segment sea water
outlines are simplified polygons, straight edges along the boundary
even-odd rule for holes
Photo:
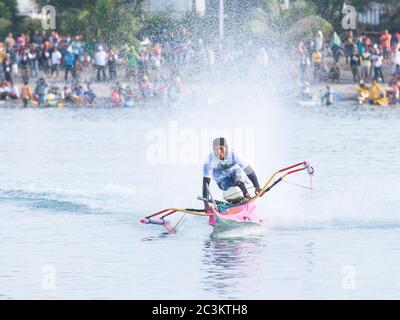
[[[359,107],[351,102],[341,102],[334,106],[301,107],[294,102],[275,99],[256,86],[214,86],[209,88],[199,87],[192,97],[182,102],[124,109],[94,108],[36,109],[0,108],[0,299],[343,299],[400,299],[400,215],[399,200],[400,108]],[[231,147],[236,149],[254,169],[263,184],[276,169],[308,159],[315,168],[312,191],[282,182],[258,201],[258,208],[268,222],[258,237],[214,238],[206,218],[187,216],[180,221],[177,234],[167,234],[162,226],[141,225],[138,220],[148,214],[169,207],[201,207],[202,203],[195,198],[201,194],[202,164],[211,148],[211,138],[225,135]],[[288,178],[288,182],[309,186],[309,178],[304,172]],[[216,198],[221,196],[214,183],[211,187]]]

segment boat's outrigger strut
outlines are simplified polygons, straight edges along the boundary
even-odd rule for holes
[[[259,194],[250,199],[249,201],[253,201],[257,199],[269,191],[280,182],[284,180],[287,176],[301,171],[306,170],[308,174],[309,174],[311,178],[314,174],[314,170],[312,166],[306,161],[305,161],[286,167],[275,172],[266,183]],[[280,174],[282,175],[277,179],[271,184],[271,183],[275,177],[279,175]],[[310,183],[312,190],[312,179]]]
[[[214,198],[208,199],[198,197],[199,200],[208,202],[213,205],[213,209],[207,212],[203,209],[181,208],[170,208],[157,212],[156,212],[141,219],[140,222],[146,224],[153,224],[165,226],[169,232],[176,232],[175,227],[172,226],[166,218],[178,212],[198,216],[209,217],[213,215],[213,211],[218,214],[224,216],[237,214],[237,210],[229,210],[233,208],[248,205],[249,205],[269,191],[288,176],[295,173],[305,170],[312,177],[314,173],[314,168],[306,161],[305,161],[286,167],[275,172],[269,179],[259,193],[250,199],[245,200],[235,204],[228,202],[216,200]],[[312,189],[312,182],[310,182],[310,189]],[[278,176],[277,180],[273,180]]]

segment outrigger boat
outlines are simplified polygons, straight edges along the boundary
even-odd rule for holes
[[[214,200],[211,194],[209,199],[199,197],[196,199],[210,203],[211,210],[206,211],[203,209],[181,208],[170,208],[148,215],[140,220],[141,223],[146,224],[162,225],[170,232],[175,232],[178,225],[186,214],[198,216],[207,217],[209,225],[214,227],[214,231],[218,230],[225,231],[241,227],[250,227],[264,225],[264,220],[259,214],[254,202],[290,175],[304,170],[310,175],[310,187],[306,187],[312,190],[312,177],[314,173],[314,169],[307,161],[303,161],[276,171],[268,180],[259,194],[250,199],[244,198],[240,188],[237,187],[231,188],[224,192],[224,197],[225,201]],[[183,213],[182,217],[174,227],[167,218],[177,213]]]

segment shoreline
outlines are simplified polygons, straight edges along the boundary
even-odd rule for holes
[[[329,85],[333,91],[339,98],[336,102],[341,101],[352,101],[357,103],[357,91],[359,84],[353,82],[350,66],[346,64],[342,61],[339,62],[341,74],[339,83],[325,82],[317,82],[313,80],[313,66],[309,66],[306,72],[306,76],[304,81],[308,81],[311,95],[317,99],[323,96],[326,91],[326,86]],[[113,88],[118,80],[121,84],[133,82],[134,84],[134,80],[129,80],[122,77],[113,81],[108,80],[99,82],[95,80],[95,72],[90,72],[91,86],[96,96],[96,103],[93,105],[82,105],[70,103],[64,103],[69,107],[109,108],[109,101]],[[60,72],[60,76],[56,79],[48,79],[44,73],[40,72],[39,77],[31,79],[30,83],[33,91],[36,82],[40,77],[44,77],[50,87],[55,86],[62,88],[66,85],[71,85],[73,79],[69,79],[66,83],[63,79],[63,72]],[[197,87],[201,87],[204,82],[210,83],[205,79],[201,79],[195,76],[194,78],[184,76],[187,80],[184,85],[189,92]],[[0,101],[0,108],[16,108],[19,104],[22,109],[23,103],[21,98],[14,100],[10,100]],[[380,84],[383,88],[387,89],[387,80],[392,77],[391,73],[392,65],[384,64],[383,68],[383,72],[386,82]],[[151,104],[155,101],[153,99],[148,101],[139,101],[134,104],[134,107]],[[333,63],[332,57],[325,57],[323,62],[330,67]],[[298,80],[297,84],[292,88],[300,93],[301,89]],[[20,91],[22,85],[21,80],[19,78],[16,85]],[[82,86],[86,89],[86,83],[81,81]],[[117,73],[122,75],[124,71],[122,69]],[[370,86],[371,81],[365,83]],[[299,98],[297,102],[302,102]],[[400,105],[397,103],[392,106]],[[47,108],[42,106],[38,108]],[[299,73],[295,76],[299,77]]]

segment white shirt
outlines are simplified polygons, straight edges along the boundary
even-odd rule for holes
[[[9,87],[8,90],[8,92],[10,95],[15,94],[15,95],[18,99],[20,96],[18,88],[15,86],[11,87]]]
[[[59,51],[54,51],[51,56],[51,60],[53,65],[60,64],[61,62],[62,55],[61,54]]]
[[[104,51],[97,51],[95,54],[95,62],[97,66],[106,66],[107,60],[107,53]]]
[[[228,149],[228,154],[227,159],[223,160],[218,159],[214,153],[214,152],[210,153],[203,165],[203,176],[206,178],[213,178],[217,182],[221,181],[239,166],[243,169],[247,167],[247,164],[241,160],[235,151],[231,149]]]
[[[379,55],[374,55],[373,58],[374,67],[381,67],[383,63],[383,57]]]
[[[397,50],[394,55],[393,60],[393,64],[395,65],[400,64],[400,51]]]

